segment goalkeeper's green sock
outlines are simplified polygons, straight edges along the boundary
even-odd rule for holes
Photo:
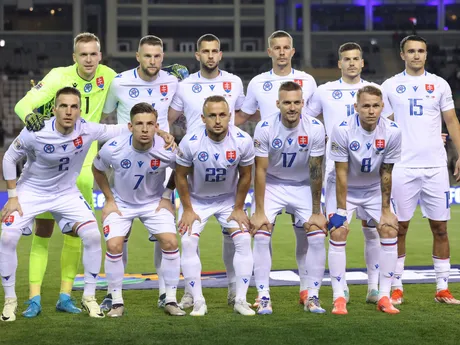
[[[46,238],[38,236],[34,234],[33,237],[29,261],[29,297],[31,298],[35,296],[40,295],[41,291],[41,287],[46,270],[48,259],[48,247],[50,238]]]
[[[64,243],[61,255],[61,289],[60,293],[64,293],[70,295],[73,287],[74,280],[77,274],[81,258],[81,240],[79,237],[75,237],[68,235],[64,235]]]

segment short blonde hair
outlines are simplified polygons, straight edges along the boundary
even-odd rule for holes
[[[142,37],[139,43],[138,50],[139,51],[142,45],[146,45],[159,46],[162,48],[163,48],[163,44],[162,40],[158,37],[153,35],[149,35]]]
[[[74,39],[74,46],[73,48],[75,53],[76,47],[76,45],[81,42],[84,43],[95,41],[97,44],[100,50],[101,47],[99,38],[94,34],[92,33],[86,32],[85,32],[78,34]]]
[[[286,37],[290,39],[291,43],[291,47],[293,47],[293,39],[291,35],[287,32],[282,30],[280,30],[273,32],[268,38],[268,46],[270,47],[273,45],[271,44],[273,39],[278,38]]]

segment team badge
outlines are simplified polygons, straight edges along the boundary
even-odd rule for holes
[[[139,95],[139,90],[136,88],[131,88],[129,91],[129,96],[132,98],[137,98]]]
[[[273,86],[271,82],[268,81],[264,83],[263,86],[263,90],[265,91],[269,91],[271,90]]]
[[[435,88],[433,84],[425,84],[425,88],[428,93],[430,94],[434,92]]]
[[[338,143],[334,142],[332,142],[331,145],[331,151],[337,152],[339,151],[339,147]]]
[[[260,141],[256,139],[254,139],[254,146],[255,148],[259,148],[261,145]]]
[[[230,93],[232,89],[232,86],[231,82],[223,82],[223,88],[226,93]]]
[[[4,224],[7,226],[9,226],[13,224],[14,220],[14,215],[10,215],[5,219]]]
[[[406,87],[403,85],[399,85],[398,87],[397,85],[396,92],[400,94],[401,94],[405,92],[406,91]]]
[[[305,148],[308,144],[308,136],[298,136],[298,143],[300,147]]]
[[[281,139],[277,138],[275,138],[272,143],[272,147],[275,149],[280,149],[282,147],[282,143]]]
[[[13,143],[14,147],[19,150],[20,148],[21,150],[22,145],[20,139],[18,138],[16,138]]]
[[[150,167],[155,171],[156,170],[160,167],[160,160],[158,159],[152,159],[150,163]]]
[[[200,93],[202,90],[202,86],[199,84],[194,84],[192,87],[192,91],[195,93]]]
[[[360,145],[358,141],[352,141],[350,144],[350,150],[355,151],[357,151],[360,147]]]
[[[298,84],[299,86],[303,87],[303,80],[299,79],[294,79],[294,82]]]
[[[104,237],[108,237],[109,233],[110,233],[110,229],[109,225],[107,225],[103,227],[103,229]]]
[[[236,158],[236,151],[232,150],[233,151],[226,151],[226,158],[229,163],[231,163],[231,164],[235,162]]]
[[[73,140],[73,141],[75,148],[79,149],[82,148],[83,144],[83,141],[81,136],[79,136],[79,137]]]
[[[383,139],[376,139],[375,142],[375,146],[378,151],[382,151],[385,147],[385,140]]]
[[[131,166],[131,161],[128,159],[123,159],[120,164],[123,169],[129,169]]]
[[[160,85],[160,92],[163,97],[167,95],[168,91],[168,85],[164,84]]]
[[[84,88],[84,92],[87,93],[91,92],[92,88],[92,84],[90,83],[86,83],[88,84],[85,84]]]
[[[40,82],[38,84],[33,87],[37,90],[40,90],[43,86],[43,84],[44,83]]]
[[[44,147],[44,152],[47,153],[53,153],[55,150],[54,146],[51,144],[45,144]]]
[[[209,156],[207,152],[203,151],[201,151],[198,155],[198,160],[202,162],[204,162],[208,160]]]
[[[104,88],[104,79],[102,75],[100,78],[99,76],[96,80],[96,83],[99,88],[102,89]]]
[[[332,97],[335,99],[339,99],[343,97],[341,96],[343,96],[341,91],[339,90],[335,90],[334,92],[333,90]]]

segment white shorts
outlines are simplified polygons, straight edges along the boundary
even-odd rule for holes
[[[392,195],[395,201],[397,214],[399,221],[408,221],[412,218],[418,202],[420,203],[423,216],[432,220],[445,221],[450,219],[449,191],[450,191],[448,171],[447,167],[427,168],[400,168],[394,167],[392,175]]]
[[[265,208],[265,213],[268,219],[271,223],[275,222],[276,217],[284,207],[286,209],[286,213],[289,213],[295,216],[296,224],[300,227],[309,220],[312,214],[312,199],[310,186],[306,185],[300,185],[276,184],[266,183],[265,196],[264,200]]]
[[[223,234],[228,233],[227,229],[238,229],[239,227],[238,223],[232,220],[229,222],[226,221],[233,211],[235,201],[234,197],[222,199],[212,199],[208,200],[204,199],[196,199],[191,197],[191,203],[194,211],[201,219],[201,224],[199,221],[195,221],[192,226],[192,234],[201,234],[209,218],[214,215],[221,226]],[[179,219],[181,219],[183,212],[183,206],[181,203],[179,210]]]
[[[87,203],[78,189],[67,191],[61,194],[51,194],[39,195],[30,191],[18,190],[18,199],[24,215],[21,217],[18,212],[14,212],[2,225],[2,230],[20,230],[24,235],[28,235],[32,234],[33,222],[36,216],[45,212],[50,212],[63,233],[70,233],[75,223],[79,223],[89,221],[96,221],[95,217],[90,207]]]
[[[118,207],[123,216],[121,216],[116,213],[112,213],[107,216],[103,223],[103,229],[105,240],[107,241],[115,237],[125,237],[130,230],[133,222],[135,218],[139,218],[150,234],[151,236],[166,233],[176,233],[175,219],[173,214],[166,209],[162,209],[157,213],[158,202],[134,208],[131,206],[127,206],[118,204]]]

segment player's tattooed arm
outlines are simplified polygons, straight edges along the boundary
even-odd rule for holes
[[[322,166],[323,156],[316,157],[310,157],[309,165],[310,173],[311,190],[312,196],[313,208],[312,210],[313,214],[317,214],[321,213],[321,195],[323,174],[322,173]]]
[[[381,183],[382,203],[382,210],[390,211],[390,203],[392,184],[392,172],[394,164],[383,163],[380,168]]]

